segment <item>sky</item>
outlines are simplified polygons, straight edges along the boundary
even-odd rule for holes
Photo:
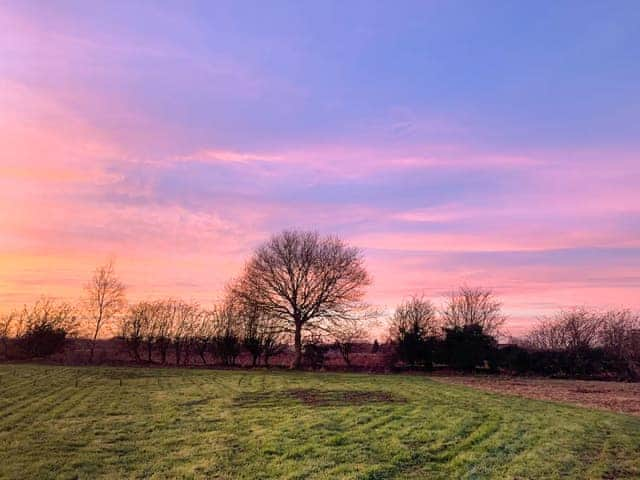
[[[489,287],[502,299],[510,331],[518,335],[543,316],[573,305],[640,308],[640,5],[635,1],[472,1],[367,2],[294,1],[136,2],[0,1],[0,310],[18,307],[43,295],[77,299],[94,267],[112,257],[132,300],[168,295],[212,303],[258,244],[283,229],[309,229],[337,235],[362,249],[374,281],[368,292],[370,302],[388,309],[415,293],[440,302],[457,285]]]

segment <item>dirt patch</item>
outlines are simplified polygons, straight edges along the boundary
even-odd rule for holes
[[[327,390],[305,389],[292,389],[283,391],[246,393],[236,397],[236,406],[247,407],[282,406],[284,401],[289,400],[295,400],[306,405],[315,406],[341,406],[364,405],[374,403],[398,403],[407,401],[405,399],[386,391],[352,390]]]
[[[338,390],[322,390],[304,389],[302,390],[293,390],[287,391],[290,395],[304,403],[310,405],[320,405],[324,406],[331,405],[359,405],[371,403],[393,403],[403,401],[389,392],[381,391]]]
[[[185,402],[178,404],[181,407],[186,407],[186,408],[199,406],[206,405],[214,398],[212,397],[205,397],[207,398],[198,399]]]
[[[640,383],[605,382],[593,381],[545,379],[537,378],[525,379],[521,378],[476,376],[438,376],[433,378],[434,380],[463,385],[495,393],[501,393],[542,400],[548,400],[569,403],[589,408],[599,409],[640,416]]]

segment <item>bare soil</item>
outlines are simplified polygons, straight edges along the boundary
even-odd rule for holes
[[[289,390],[288,393],[300,401],[308,405],[330,406],[349,405],[357,405],[378,402],[389,403],[401,401],[401,399],[397,398],[389,392],[381,391],[341,390],[327,390],[301,389],[299,390]]]
[[[454,384],[458,384],[489,392],[514,395],[533,399],[554,401],[573,404],[584,407],[604,410],[640,416],[640,383],[632,383],[534,378],[479,376],[434,376],[433,380]]]

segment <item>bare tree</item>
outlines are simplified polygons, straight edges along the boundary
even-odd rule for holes
[[[428,369],[432,368],[432,364],[434,337],[438,336],[442,331],[436,308],[431,301],[421,296],[414,296],[398,305],[390,322],[389,333],[398,359],[403,361],[407,365],[413,367],[420,365]]]
[[[165,364],[167,360],[167,354],[172,342],[171,336],[173,329],[173,324],[175,316],[175,302],[171,299],[164,300],[155,301],[154,320],[155,345],[159,351],[161,364]]]
[[[566,348],[565,333],[563,327],[555,318],[542,318],[539,322],[527,335],[524,340],[524,346],[538,350],[560,351]]]
[[[199,306],[195,303],[191,303],[180,300],[172,301],[171,310],[173,314],[173,318],[171,335],[175,353],[175,361],[178,366],[183,361],[186,365],[189,360],[189,343],[194,331],[194,325],[197,314],[199,310]]]
[[[142,319],[141,332],[147,355],[147,362],[152,364],[153,358],[153,350],[156,343],[157,334],[159,329],[161,304],[156,301],[147,301],[141,303],[142,315]]]
[[[242,299],[255,302],[267,316],[281,321],[283,330],[294,334],[295,358],[294,367],[299,368],[302,363],[302,343],[303,331],[311,332],[315,330],[331,331],[332,327],[356,316],[363,308],[364,288],[370,284],[370,278],[363,264],[361,250],[346,245],[343,241],[335,237],[322,237],[312,232],[286,231],[272,237],[268,242],[258,248],[246,266],[242,276],[233,288],[235,293]]]
[[[213,356],[219,358],[225,366],[234,366],[240,352],[241,342],[240,334],[241,326],[238,314],[239,309],[234,296],[227,296],[221,303],[216,306],[213,317],[213,334],[210,345],[210,350]]]
[[[420,332],[421,337],[438,336],[441,332],[441,325],[437,313],[437,309],[431,301],[421,296],[414,295],[399,305],[396,309],[392,318],[391,318],[389,331],[391,339],[398,340],[408,332]]]
[[[201,359],[203,365],[207,365],[206,354],[210,349],[211,342],[214,335],[214,322],[215,312],[210,310],[201,310],[198,315],[195,323],[193,335],[193,343],[195,351]]]
[[[506,318],[501,309],[503,304],[495,298],[492,290],[483,288],[462,286],[456,291],[451,293],[447,302],[441,313],[445,328],[461,327],[468,325],[478,325],[482,327],[484,333],[495,337],[501,333],[501,328],[505,322]]]
[[[8,357],[8,353],[9,339],[12,332],[12,329],[17,317],[18,317],[18,313],[14,311],[14,312],[7,313],[0,316],[0,341],[3,343],[4,357],[6,360]]]
[[[141,361],[140,349],[145,339],[145,335],[149,332],[149,328],[152,322],[153,308],[153,303],[143,301],[131,306],[127,315],[123,318],[121,326],[121,335],[129,348],[133,356],[136,361]],[[149,352],[149,361],[151,356],[151,352]]]
[[[263,349],[262,353],[264,364],[267,368],[269,366],[269,362],[271,358],[284,352],[287,346],[278,319],[267,318],[263,320],[263,331],[262,335]]]
[[[349,319],[336,327],[331,335],[335,345],[347,366],[351,366],[351,357],[354,348],[357,343],[365,341],[368,336],[368,334],[363,323],[360,319]]]
[[[571,309],[561,311],[552,317],[543,319],[527,336],[526,343],[533,348],[541,350],[563,351],[575,351],[593,348],[598,344],[602,324],[602,319],[598,314],[584,307],[576,307]]]
[[[640,316],[631,312],[630,310],[622,309],[620,310],[612,310],[605,312],[602,316],[599,335],[601,344],[605,350],[616,358],[624,360],[640,360]]]
[[[42,297],[30,307],[25,306],[17,318],[15,333],[19,344],[23,351],[33,356],[47,356],[58,351],[62,348],[67,337],[76,335],[78,331],[78,317],[75,308],[70,304],[47,297]]]
[[[264,315],[259,306],[255,303],[241,302],[238,314],[242,325],[242,343],[244,347],[250,354],[252,358],[252,367],[256,366],[264,351]]]
[[[64,330],[68,336],[74,336],[78,334],[79,326],[78,314],[76,308],[67,302],[56,300],[55,298],[43,296],[30,306],[25,306],[16,319],[16,326],[15,330],[16,336],[21,336],[26,331],[42,326],[50,326],[51,328]]]
[[[125,286],[117,277],[114,270],[114,262],[111,260],[105,264],[99,267],[95,270],[92,278],[85,287],[86,297],[85,302],[86,306],[88,327],[91,337],[91,341],[89,362],[93,361],[94,353],[97,339],[103,327],[113,321],[115,316],[123,310],[126,305],[125,292]]]

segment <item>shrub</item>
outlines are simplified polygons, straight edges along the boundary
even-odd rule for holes
[[[78,324],[77,316],[73,307],[66,303],[56,301],[50,298],[43,297],[30,307],[25,307],[19,315],[17,333],[17,343],[20,349],[27,355],[31,357],[42,357],[51,355],[62,350],[66,337],[75,334]]]
[[[396,347],[396,358],[411,367],[419,366],[430,370],[433,365],[433,351],[437,341],[436,336],[439,330],[439,324],[436,313],[436,309],[430,301],[423,298],[414,296],[398,306],[391,321],[390,332],[391,337]]]
[[[516,345],[511,345],[498,351],[498,366],[512,372],[522,374],[531,370],[531,353],[526,349]]]
[[[212,355],[217,358],[226,366],[234,366],[241,350],[241,342],[239,337],[233,332],[227,331],[220,335],[216,335],[212,340],[210,346]]]
[[[63,328],[56,327],[47,323],[40,323],[29,328],[19,337],[18,342],[19,347],[27,354],[32,357],[46,357],[58,352],[63,349],[67,333]]]
[[[315,369],[319,369],[323,367],[325,362],[326,356],[330,348],[329,346],[324,344],[320,341],[309,339],[303,346],[303,361],[305,366]]]
[[[484,333],[482,326],[475,324],[461,326],[457,326],[445,329],[445,338],[443,342],[443,353],[447,364],[452,368],[470,371],[486,362],[491,371],[497,371],[497,362],[496,342],[493,337]]]

